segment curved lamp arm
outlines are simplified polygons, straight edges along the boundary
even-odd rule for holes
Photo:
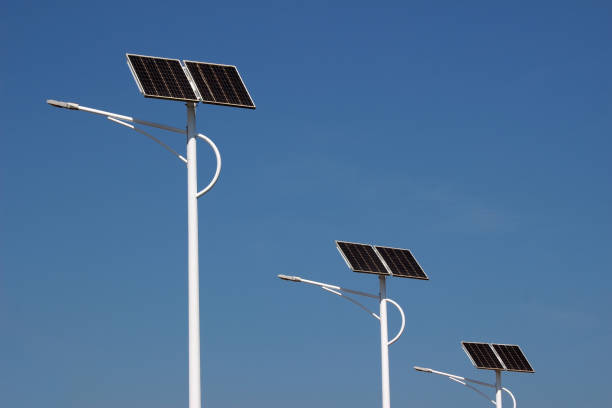
[[[355,294],[361,296],[379,299],[378,295],[368,293],[349,289],[345,288],[335,285],[319,282],[305,279],[298,276],[292,276],[280,274],[276,276],[280,279],[293,282],[297,282],[309,284],[320,287],[325,287],[339,291]]]
[[[107,119],[116,123],[124,126],[144,135],[160,145],[178,158],[185,163],[187,163],[187,159],[185,158],[173,149],[161,141],[144,130],[140,129],[133,125],[125,122],[116,118],[111,116],[107,116]]]
[[[351,297],[344,294],[339,291],[332,289],[328,287],[321,287],[322,289],[339,296],[353,303],[368,313],[368,314],[377,319],[380,320],[379,316],[375,313],[356,300]]]
[[[147,132],[127,122],[137,123],[143,125],[157,128],[181,134],[186,134],[186,130],[162,124],[142,120],[128,116],[83,106],[76,103],[51,100],[46,101],[50,106],[72,110],[78,110],[103,116],[116,123],[122,125],[146,136],[157,143],[185,163],[187,163],[186,158],[181,155],[169,146]],[[215,173],[210,183],[203,189],[197,193],[196,197],[199,198],[211,190],[216,183],[219,177],[221,168],[221,157],[217,147],[210,138],[198,132],[197,137],[205,141],[213,150],[216,157],[217,164]]]
[[[304,279],[298,276],[291,276],[280,274],[276,276],[283,280],[304,283],[317,286],[329,292],[337,295],[355,304],[361,308],[374,318],[380,319],[378,315],[370,310],[362,304],[351,297],[341,292],[347,292],[356,295],[378,299],[378,296],[369,293],[343,288],[339,286],[315,281]]]
[[[181,134],[185,134],[186,133],[185,129],[181,129],[166,125],[153,122],[146,121],[132,117],[87,107],[71,102],[66,102],[49,99],[47,103],[52,106],[72,110],[78,110],[103,116],[110,117],[124,121],[136,123],[169,131]]]
[[[375,313],[356,300],[342,292],[346,292],[370,298],[379,299],[379,296],[364,292],[352,290],[335,285],[309,280],[296,276],[290,276],[281,274],[277,276],[283,280],[305,283],[320,287],[324,290],[337,295],[353,303],[365,311],[374,318],[380,320],[380,317]],[[397,334],[392,340],[388,342],[388,345],[395,343],[403,333],[405,326],[405,315],[398,303],[391,299],[387,298],[382,301],[388,302],[395,306],[400,312],[402,320],[401,328]]]
[[[216,157],[217,164],[215,173],[212,179],[206,187],[197,193],[196,198],[199,198],[211,190],[218,180],[221,169],[221,156],[217,147],[211,139],[198,132],[197,137],[205,141],[212,149]],[[108,119],[116,123],[120,124],[146,136],[157,143],[185,163],[187,163],[187,159],[163,142],[147,132],[131,124],[127,123],[112,116],[107,116]]]
[[[204,135],[198,132],[197,137],[205,141],[211,147],[215,154],[217,163],[216,170],[214,175],[210,183],[203,189],[197,193],[196,198],[199,198],[205,194],[212,189],[212,188],[216,183],[219,177],[221,169],[221,158],[220,153],[217,147],[211,139]]]
[[[473,386],[467,383],[469,382],[488,387],[495,388],[497,387],[493,384],[491,384],[480,381],[467,378],[456,375],[434,370],[430,368],[426,368],[415,366],[414,369],[418,371],[436,374],[444,376],[451,380],[463,385],[471,389],[476,392],[480,395],[484,397],[495,405],[495,401],[490,399],[488,396]],[[503,387],[501,389],[509,394],[513,401],[513,407],[516,408],[517,404],[514,395],[507,388]]]
[[[449,376],[449,380],[456,382],[465,386],[470,389],[471,389],[495,405],[497,403],[493,400],[491,400],[489,396],[475,387],[471,385],[466,382],[460,380]]]
[[[503,387],[502,386],[502,390],[506,391],[509,394],[513,401],[513,407],[516,408],[517,405],[516,400],[514,396],[507,388]]]
[[[382,300],[385,302],[389,302],[395,306],[398,310],[400,313],[402,320],[401,327],[397,334],[392,340],[388,342],[388,346],[394,343],[400,338],[403,333],[405,326],[405,316],[403,311],[399,304],[393,300],[388,298],[387,298]]]

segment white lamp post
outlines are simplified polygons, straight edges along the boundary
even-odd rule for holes
[[[502,391],[506,391],[511,397],[515,408],[516,408],[516,400],[513,394],[506,388],[502,387],[501,374],[502,371],[510,371],[528,373],[533,373],[535,372],[519,346],[511,344],[506,344],[462,341],[462,347],[474,366],[479,369],[490,370],[495,371],[495,384],[491,384],[427,368],[415,366],[415,370],[444,376],[473,390],[494,404],[498,408],[502,408]],[[467,382],[496,389],[495,390],[495,400],[491,399],[485,394],[471,385]]]
[[[150,138],[181,160],[187,165],[188,235],[188,306],[189,340],[189,408],[201,408],[200,329],[199,304],[198,216],[197,200],[211,189],[218,179],[221,167],[221,157],[215,144],[207,137],[196,132],[196,102],[252,109],[256,108],[235,66],[183,60],[183,64],[177,59],[154,57],[132,54],[126,54],[128,66],[140,91],[145,97],[184,101],[187,107],[187,119],[186,130],[78,105],[74,103],[51,100],[46,101],[51,105],[72,110],[79,110],[104,116],[114,122],[132,129]],[[202,139],[210,145],[216,155],[217,165],[215,174],[209,185],[200,191],[197,190],[197,159],[196,138]],[[147,132],[134,126],[133,123],[149,126],[186,135],[186,158]]]
[[[300,282],[318,286],[327,291],[347,299],[360,307],[373,317],[380,321],[381,356],[381,386],[382,408],[390,408],[389,350],[389,346],[397,341],[405,329],[405,316],[401,307],[394,301],[388,298],[386,294],[386,277],[389,276],[425,280],[429,279],[409,249],[403,249],[340,241],[336,241],[337,248],[349,268],[355,272],[379,275],[379,295],[347,289],[339,286],[304,279],[296,276],[278,275],[281,279],[296,282]],[[402,319],[401,328],[395,337],[389,342],[388,337],[387,302],[393,304],[400,312]],[[379,300],[379,314],[374,313],[359,302],[343,293],[344,292]]]
[[[198,216],[197,199],[207,193],[217,182],[221,168],[221,157],[218,149],[211,139],[202,134],[196,132],[195,103],[187,102],[187,131],[174,127],[137,119],[129,116],[112,113],[79,105],[75,103],[49,100],[46,102],[53,106],[73,110],[78,110],[103,116],[112,121],[127,127],[147,136],[170,152],[187,165],[188,225],[188,310],[189,332],[189,408],[201,408],[200,334],[199,299],[198,224]],[[198,192],[197,187],[197,168],[196,137],[208,143],[215,153],[217,164],[215,173],[212,179],[206,187]],[[187,153],[185,158],[167,145],[144,130],[138,128],[133,124],[139,124],[187,135]]]
[[[399,304],[393,300],[386,297],[386,293],[385,276],[379,276],[380,291],[379,295],[353,290],[330,284],[309,280],[297,276],[277,275],[281,279],[294,282],[299,282],[317,286],[329,292],[339,296],[357,305],[373,317],[380,321],[381,346],[381,370],[382,392],[382,408],[390,408],[390,390],[389,367],[389,355],[388,350],[389,346],[397,341],[403,333],[405,326],[405,316],[403,311]],[[387,312],[386,303],[388,302],[395,306],[401,314],[402,323],[400,329],[390,342],[388,339],[388,331]],[[376,299],[379,301],[379,313],[378,315],[356,300],[345,293]]]

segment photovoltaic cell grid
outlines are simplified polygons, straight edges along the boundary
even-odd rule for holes
[[[376,249],[394,276],[428,280],[428,278],[410,251],[406,249],[401,249],[377,246]]]
[[[519,347],[516,345],[496,344],[484,343],[462,342],[463,348],[477,368],[487,369],[526,372],[533,373],[534,371]]]
[[[189,61],[184,61],[187,68],[196,85],[204,103],[226,105],[254,109],[256,108],[235,66],[224,65]]]
[[[492,346],[499,357],[505,365],[507,370],[511,371],[530,372],[534,372],[534,371],[519,347],[520,346],[514,345],[492,344]]]
[[[421,279],[428,280],[427,276],[409,250],[369,245],[365,244],[336,241],[337,246],[347,263],[350,269],[357,272],[396,276],[400,277]]]
[[[127,54],[128,61],[137,82],[145,97],[169,99],[198,102],[198,99],[181,65],[179,60],[163,58],[142,56],[131,54]]]
[[[488,343],[484,343],[462,342],[462,346],[472,361],[474,365],[478,368],[484,369],[503,370],[504,367],[495,354],[493,350]]]
[[[371,245],[370,245],[337,241],[337,246],[352,270],[356,272],[370,273],[382,275],[387,275],[389,274],[378,256]]]

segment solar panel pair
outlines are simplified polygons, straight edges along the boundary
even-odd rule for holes
[[[401,249],[340,241],[336,241],[337,247],[350,269],[356,272],[395,276],[409,278],[428,280],[428,278],[410,251],[406,249]]]
[[[235,66],[189,61],[184,61],[185,69],[178,59],[153,57],[131,54],[127,54],[127,61],[140,90],[145,97],[168,99],[224,105],[254,109],[254,104]]]
[[[490,343],[462,342],[462,347],[476,368],[483,369],[528,372],[533,373],[534,371],[518,345],[498,344]]]

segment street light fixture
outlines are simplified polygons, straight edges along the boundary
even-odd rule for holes
[[[386,276],[392,276],[425,280],[429,279],[409,250],[340,241],[336,241],[336,246],[349,268],[355,272],[374,274],[379,276],[379,295],[348,289],[340,286],[309,280],[296,276],[278,275],[279,278],[287,281],[304,283],[320,287],[324,290],[346,299],[361,308],[373,317],[380,321],[381,355],[382,408],[390,408],[389,356],[388,351],[389,346],[397,341],[403,333],[405,326],[405,315],[399,304],[386,296]],[[390,303],[398,309],[401,315],[402,321],[401,327],[397,334],[389,342],[388,337],[387,303]],[[379,314],[377,314],[346,293],[372,298],[379,300]]]
[[[472,379],[467,378],[456,375],[434,370],[430,368],[426,368],[415,366],[413,368],[417,371],[436,374],[444,376],[455,382],[463,385],[471,389],[495,405],[497,405],[496,400],[492,400],[488,395],[468,383],[474,383],[483,386],[494,388],[496,388],[496,384],[491,384]],[[508,393],[513,400],[514,408],[516,408],[516,400],[513,394],[506,387],[501,387],[501,391],[502,390]]]
[[[179,60],[130,54],[126,54],[129,68],[140,91],[145,97],[183,101],[187,108],[187,120],[186,129],[182,129],[83,106],[76,103],[51,100],[47,100],[48,105],[71,110],[78,110],[104,116],[113,122],[129,128],[150,138],[187,165],[188,222],[188,310],[189,332],[189,408],[201,408],[200,330],[199,299],[198,219],[198,211],[197,200],[209,191],[217,182],[221,168],[221,157],[218,149],[212,140],[203,134],[196,132],[196,102],[254,109],[256,108],[235,66],[189,61],[184,61],[184,66]],[[204,140],[214,151],[217,163],[215,174],[207,186],[198,192],[197,185],[197,160],[196,139]],[[157,138],[133,124],[138,124],[186,135],[186,158]]]

